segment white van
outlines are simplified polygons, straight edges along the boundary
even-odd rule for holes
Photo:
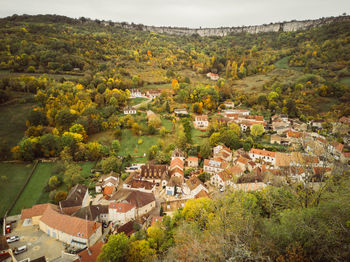
[[[27,251],[27,249],[26,245],[19,247],[14,250],[14,254],[17,255],[26,251]]]

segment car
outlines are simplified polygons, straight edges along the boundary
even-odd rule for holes
[[[19,236],[12,236],[7,239],[7,243],[11,243],[14,242],[19,241],[20,237],[19,239]]]
[[[13,251],[15,255],[21,254],[22,253],[26,251],[27,251],[27,249],[26,245],[22,246],[14,249],[14,251]]]

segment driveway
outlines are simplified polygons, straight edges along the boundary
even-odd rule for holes
[[[18,261],[26,258],[35,259],[40,257],[45,256],[48,261],[50,261],[60,256],[62,251],[64,250],[64,246],[62,242],[50,237],[46,234],[40,230],[38,225],[22,227],[21,225],[21,221],[17,221],[17,227],[10,233],[11,237],[16,235],[20,237],[20,241],[14,242],[9,244],[10,248],[14,248],[26,245],[27,247],[27,251],[21,254],[15,256]]]

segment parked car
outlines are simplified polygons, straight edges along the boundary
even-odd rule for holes
[[[14,254],[17,255],[22,253],[26,251],[27,251],[27,249],[26,245],[19,247],[14,249]]]
[[[11,243],[14,242],[19,241],[20,237],[19,239],[19,236],[12,236],[8,238],[7,239],[7,243]]]

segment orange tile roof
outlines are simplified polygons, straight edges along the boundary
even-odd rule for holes
[[[193,162],[198,161],[198,158],[196,157],[190,156],[186,159],[189,161],[195,161]]]
[[[135,205],[127,203],[117,202],[111,202],[109,206],[110,209],[116,209],[117,211],[117,212],[121,213],[125,213],[129,211],[133,208],[135,208]]]
[[[59,231],[61,231],[70,235],[78,237],[85,239],[89,238],[93,234],[94,234],[99,227],[101,227],[101,223],[90,221],[83,219],[62,214],[55,210],[50,206],[48,206],[40,220],[42,222],[48,226]]]
[[[221,178],[221,180],[225,182],[226,181],[230,180],[232,177],[230,173],[225,171],[221,171],[223,172],[219,172],[217,175]]]
[[[273,157],[275,157],[275,152],[264,150],[252,148],[250,151],[250,153],[255,154],[266,156]]]
[[[197,193],[194,197],[195,199],[199,198],[208,197],[209,199],[209,194],[204,190],[202,189],[201,191]]]
[[[46,204],[42,204],[34,205],[32,208],[22,209],[21,214],[21,219],[23,220],[29,218],[31,218],[37,216],[42,216],[45,211],[49,205],[50,206],[57,208],[58,207],[52,204],[48,204],[48,203]]]
[[[287,133],[288,137],[299,138],[303,137],[302,136],[302,133],[294,131],[289,130],[288,132],[287,130]]]
[[[174,167],[174,166],[178,165],[178,166],[183,168],[184,166],[184,161],[180,158],[177,157],[175,158],[171,161],[170,168]]]
[[[152,217],[152,220],[151,225],[153,225],[153,224],[158,222],[162,222],[163,218],[162,216],[156,216]]]
[[[78,253],[79,259],[74,260],[74,262],[93,262],[97,261],[97,258],[99,254],[100,254],[102,250],[103,242],[101,241],[86,249]]]
[[[114,190],[115,190],[115,186],[106,186],[104,189],[103,194],[105,195],[109,195],[113,194]]]
[[[187,185],[191,191],[195,189],[200,185],[202,185],[204,188],[204,185],[201,180],[197,177],[195,176],[191,176],[186,182]]]
[[[242,156],[238,156],[240,157],[237,159],[237,162],[244,163],[242,164],[247,164],[249,161],[250,160]]]
[[[332,145],[334,148],[340,152],[342,152],[342,151],[344,147],[344,145],[338,142],[333,142]]]

